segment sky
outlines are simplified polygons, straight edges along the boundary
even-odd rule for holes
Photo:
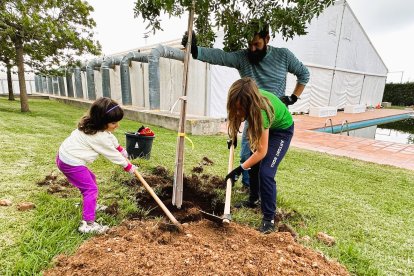
[[[414,34],[414,0],[347,0],[348,3],[367,34],[373,45],[383,60],[389,71],[387,82],[404,82],[409,81],[414,82]],[[161,25],[165,31],[158,31],[154,34],[150,33],[148,37],[144,39],[148,22],[144,23],[141,18],[134,18],[133,8],[135,0],[125,0],[115,1],[87,0],[95,9],[92,15],[98,25],[95,30],[96,37],[101,43],[104,54],[108,55],[126,51],[144,46],[181,38],[187,27],[187,15],[180,19],[164,16]]]

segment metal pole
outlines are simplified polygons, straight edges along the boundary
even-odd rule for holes
[[[177,140],[177,145],[176,160],[175,164],[176,166],[173,189],[172,204],[177,206],[177,208],[181,208],[183,196],[183,173],[184,151],[185,132],[186,110],[187,100],[186,100],[188,85],[188,67],[191,49],[192,35],[193,23],[195,4],[195,0],[192,1],[192,6],[189,13],[188,26],[187,35],[188,33],[188,39],[186,47],[186,51],[184,60],[183,81],[183,96],[182,100],[180,116],[179,125],[179,130]]]

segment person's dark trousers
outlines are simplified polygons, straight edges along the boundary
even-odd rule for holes
[[[247,131],[248,123],[246,120],[244,126],[240,146],[240,164],[243,164],[251,155],[252,154],[250,148],[249,142],[247,138]],[[244,187],[249,187],[250,185],[249,177],[250,173],[249,171],[243,171],[242,174],[242,178],[241,180]]]
[[[249,200],[253,202],[259,199],[259,194],[261,199],[261,207],[264,220],[273,220],[276,212],[276,203],[277,189],[275,177],[278,167],[288,150],[294,131],[294,124],[286,130],[269,130],[269,140],[268,151],[264,159],[249,170],[250,182],[250,191]]]

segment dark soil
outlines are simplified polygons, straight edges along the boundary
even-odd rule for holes
[[[122,183],[134,188],[137,204],[144,207],[149,212],[133,214],[119,226],[111,228],[107,234],[95,237],[84,243],[73,256],[59,256],[55,259],[56,267],[46,271],[44,275],[350,275],[344,267],[305,247],[296,242],[297,234],[292,228],[283,222],[287,219],[298,216],[295,212],[285,213],[279,211],[275,218],[278,223],[278,232],[265,235],[252,228],[232,223],[227,226],[221,226],[203,219],[200,210],[213,214],[222,215],[225,205],[215,192],[219,188],[223,189],[225,184],[224,178],[203,173],[203,166],[214,164],[205,156],[193,174],[184,177],[183,204],[179,210],[171,204],[173,179],[172,174],[162,167],[155,168],[151,174],[143,174],[144,178],[179,222],[184,223],[186,233],[179,233],[165,221],[155,220],[153,218],[164,216],[163,212],[136,178]],[[116,202],[104,211],[116,216],[118,207]]]
[[[173,179],[172,173],[169,173],[164,167],[156,167],[151,174],[143,174],[143,178],[148,183],[165,205],[173,214],[178,221],[182,223],[199,220],[202,218],[199,209],[210,213],[219,214],[223,212],[224,208],[224,202],[219,201],[216,193],[216,189],[224,187],[224,179],[217,176],[205,174],[192,174],[188,176],[184,176],[183,186],[185,187],[185,193],[183,193],[183,202],[180,209],[172,205]],[[127,180],[125,185],[139,187],[135,195],[137,203],[141,206],[145,206],[145,209],[150,210],[145,216],[154,217],[165,216],[162,210],[157,204],[147,191],[140,184],[138,179]],[[145,214],[139,213],[130,215],[129,219],[143,219]]]
[[[56,194],[63,198],[68,197],[71,189],[75,188],[69,183],[65,177],[54,172],[50,173],[52,174],[46,176],[44,180],[38,181],[36,184],[40,186],[44,186],[47,187],[47,192],[51,194]]]

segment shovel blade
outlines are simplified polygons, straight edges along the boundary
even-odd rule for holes
[[[215,215],[213,214],[208,213],[204,211],[200,210],[201,213],[203,217],[209,220],[214,222],[222,224],[221,223],[223,222],[223,218]]]

